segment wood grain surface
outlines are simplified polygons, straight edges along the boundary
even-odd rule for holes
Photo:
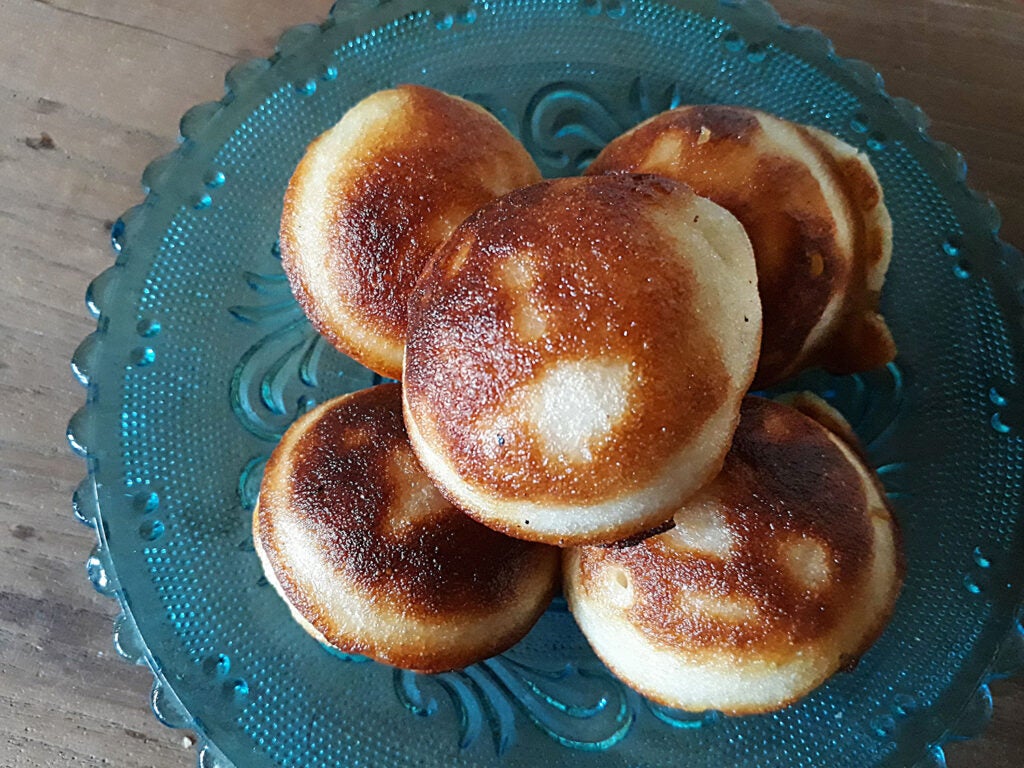
[[[82,301],[87,282],[112,262],[108,244],[111,221],[140,198],[139,176],[149,160],[174,148],[179,116],[192,104],[221,97],[223,73],[236,61],[271,52],[278,33],[290,25],[324,18],[329,0],[0,0],[0,507],[0,767],[69,765],[180,768],[194,764],[191,735],[161,727],[149,711],[150,672],[119,661],[110,645],[114,604],[92,591],[83,568],[95,535],[72,520],[69,499],[85,468],[63,442],[66,421],[84,400],[69,373],[68,360],[80,340],[94,328]],[[962,149],[970,164],[972,185],[990,195],[1004,212],[1006,239],[1024,246],[1024,4],[1015,0],[777,0],[778,9],[790,21],[819,27],[834,40],[840,54],[870,61],[884,73],[891,93],[919,102],[934,120],[933,135]],[[1024,764],[1024,681],[996,684],[994,722],[981,739],[949,747],[949,766],[1017,767]]]

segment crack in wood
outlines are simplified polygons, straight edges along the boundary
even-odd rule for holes
[[[176,37],[161,31],[131,24],[102,16],[95,15],[61,6],[51,0],[32,0],[37,4],[51,8],[58,12],[109,24],[123,28],[155,35],[162,38],[211,53],[233,59],[239,58],[236,54],[203,45],[199,43]]]

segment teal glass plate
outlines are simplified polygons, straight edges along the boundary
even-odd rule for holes
[[[87,389],[87,405],[71,419],[68,438],[89,469],[74,497],[75,513],[98,534],[87,569],[96,588],[120,602],[114,642],[120,654],[154,671],[153,709],[169,725],[196,729],[201,766],[699,766],[943,766],[943,742],[977,734],[991,714],[987,683],[1024,663],[1021,612],[1024,393],[1021,388],[1023,270],[1020,255],[998,240],[998,214],[965,187],[965,165],[953,150],[928,140],[925,117],[910,104],[888,97],[870,67],[837,58],[825,38],[811,30],[787,28],[764,2],[700,0],[399,0],[339,4],[326,23],[288,30],[270,60],[253,60],[230,70],[221,102],[197,106],[182,118],[180,148],[144,171],[145,202],[125,214],[113,228],[116,263],[90,285],[87,300],[98,326],[75,353],[71,368]],[[822,128],[867,151],[878,169],[895,224],[895,253],[882,304],[901,350],[896,365],[843,379],[813,373],[797,384],[822,392],[853,421],[884,481],[904,530],[910,570],[891,625],[855,671],[838,675],[808,698],[776,714],[742,718],[683,714],[655,706],[624,688],[596,661],[559,600],[524,641],[506,654],[457,673],[426,677],[326,651],[299,628],[264,579],[250,540],[250,516],[264,461],[291,419],[318,401],[374,383],[372,374],[329,348],[313,332],[290,295],[275,243],[283,190],[306,145],[364,95],[403,82],[420,82],[474,99],[518,134],[548,176],[578,173],[605,142],[648,115],[687,102],[740,102]]]

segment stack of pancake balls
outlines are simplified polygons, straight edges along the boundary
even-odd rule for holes
[[[899,532],[877,476],[843,416],[810,393],[790,395],[785,402],[746,395],[814,366],[844,374],[883,365],[895,357],[895,344],[876,308],[891,252],[891,224],[877,176],[865,156],[827,133],[737,106],[687,106],[657,115],[611,142],[580,177],[544,181],[528,153],[494,117],[473,103],[421,86],[403,86],[366,97],[310,146],[287,187],[280,233],[282,258],[293,292],[312,324],[333,346],[394,383],[331,399],[300,417],[286,433],[267,464],[253,523],[256,547],[268,578],[307,632],[333,648],[428,673],[458,669],[506,650],[526,634],[560,588],[588,643],[616,676],[653,701],[678,709],[743,714],[775,710],[808,693],[839,669],[850,668],[882,632],[905,574]]]

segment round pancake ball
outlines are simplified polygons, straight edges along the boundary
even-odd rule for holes
[[[506,650],[526,634],[547,607],[558,585],[559,550],[508,538],[470,519],[444,500],[419,467],[403,429],[399,386],[384,385],[334,399],[305,414],[287,431],[267,464],[253,521],[254,541],[267,577],[290,608],[294,617],[313,637],[347,653],[367,655],[379,661],[412,670],[434,672],[461,668]]]
[[[899,532],[878,480],[859,455],[858,449],[811,417],[806,396],[798,409],[752,396],[744,401],[739,428],[721,474],[676,513],[672,530],[624,547],[583,547],[565,551],[563,576],[567,600],[576,620],[595,652],[618,677],[643,695],[666,706],[692,711],[717,710],[732,714],[752,714],[778,709],[804,696],[838,670],[855,664],[886,626],[902,583],[904,568]],[[852,434],[840,415],[828,411],[819,415],[842,434]]]
[[[656,115],[610,143],[589,167],[587,173],[621,172],[658,174],[689,184],[698,193],[727,208],[743,223],[754,246],[765,328],[755,387],[767,387],[816,365],[840,374],[866,370],[890,362],[897,354],[894,342],[877,306],[892,250],[892,225],[879,180],[866,155],[824,131],[788,122],[754,110],[731,106],[687,106]]]
[[[410,292],[427,259],[461,221],[480,206],[513,189],[539,181],[540,173],[527,152],[497,119],[475,104],[425,87],[408,85],[374,93],[351,108],[338,123],[309,146],[288,185],[280,227],[281,258],[295,297],[314,326],[334,347],[385,377],[399,379],[406,334],[406,306]]]
[[[679,183],[657,177],[623,175],[560,179],[515,191],[480,210],[457,229],[424,271],[410,303],[403,392],[406,424],[420,463],[444,493],[477,520],[514,537],[562,545],[616,540],[667,522],[684,499],[717,474],[737,423],[740,401],[752,379],[760,338],[760,311],[752,249],[740,224],[728,212]]]

